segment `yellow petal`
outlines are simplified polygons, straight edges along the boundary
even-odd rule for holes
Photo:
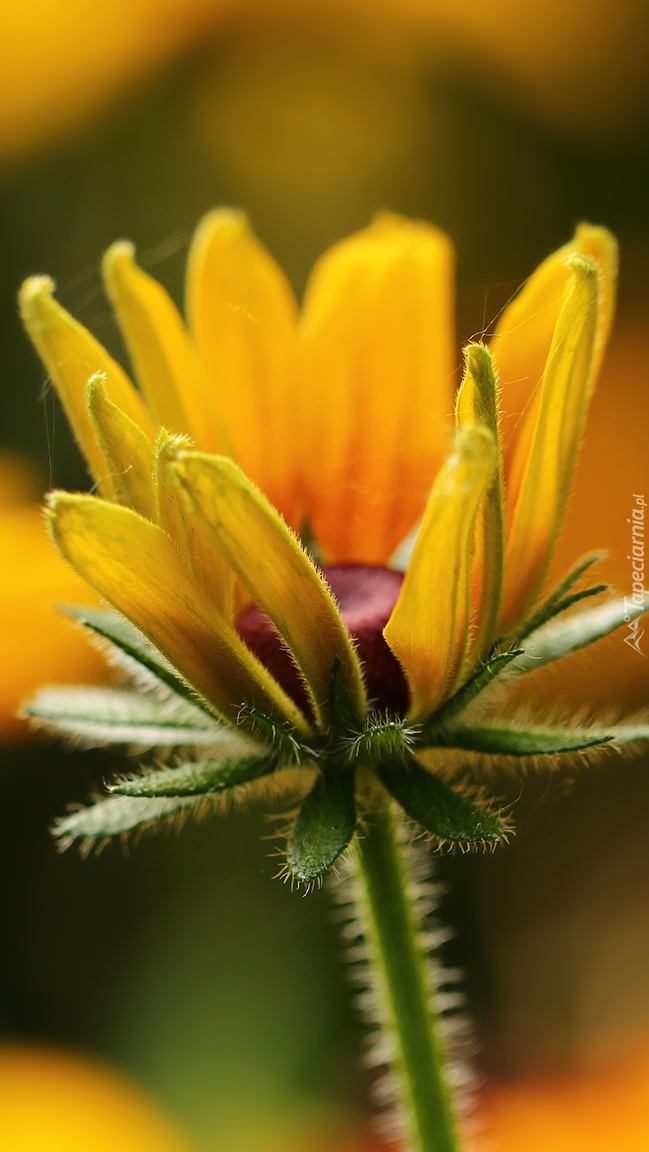
[[[300,437],[311,527],[331,563],[359,562],[384,564],[421,515],[435,475],[448,448],[454,392],[453,277],[454,260],[451,243],[443,233],[428,225],[384,213],[367,229],[339,243],[321,258],[314,270],[307,291],[300,334]]]
[[[554,333],[528,451],[521,469],[522,477],[508,532],[502,613],[499,628],[505,636],[517,628],[532,605],[546,572],[564,511],[593,383],[593,366],[598,356],[598,278],[598,268],[592,259],[574,255],[568,264],[572,282],[568,287]]]
[[[504,553],[504,521],[502,463],[499,442],[499,423],[495,376],[490,351],[481,344],[469,344],[465,350],[465,374],[456,400],[456,423],[460,430],[478,424],[490,429],[498,449],[498,461],[491,486],[484,500],[476,538],[476,551],[472,581],[474,590],[471,600],[479,606],[476,613],[475,630],[468,655],[470,664],[476,659],[486,660],[493,641],[501,603]]]
[[[500,385],[503,414],[502,429],[506,475],[511,467],[513,453],[542,379],[555,327],[571,277],[568,262],[573,255],[579,254],[593,258],[598,266],[600,296],[597,334],[592,373],[598,372],[612,322],[615,302],[615,283],[617,268],[617,245],[613,236],[604,228],[583,224],[578,227],[572,240],[543,261],[502,315],[491,344]]]
[[[360,716],[364,716],[366,704],[360,667],[348,633],[329,590],[295,537],[270,504],[233,461],[189,453],[181,456],[176,468],[194,503],[212,527],[224,552],[254,601],[268,616],[294,656],[310,691],[317,717],[323,726],[327,724],[332,675],[336,657],[341,661],[347,684]]]
[[[138,382],[145,396],[154,421],[174,434],[190,434],[204,451],[227,451],[229,446],[224,439],[222,420],[214,391],[208,387],[207,380],[178,310],[162,286],[134,263],[134,247],[128,242],[121,241],[112,245],[105,254],[102,266],[107,292],[115,310],[132,360]]]
[[[27,331],[57,390],[78,442],[85,456],[92,475],[105,496],[114,497],[115,490],[109,476],[111,470],[104,458],[86,405],[86,386],[90,377],[98,373],[105,374],[107,395],[153,442],[154,436],[151,421],[140,397],[121,368],[87,330],[65,311],[53,297],[54,283],[48,277],[38,276],[25,281],[19,295],[21,315]]]
[[[173,466],[180,453],[192,447],[191,442],[181,437],[173,437],[163,433],[159,440],[157,448],[157,482],[160,523],[174,541],[189,569],[207,597],[228,622],[233,622],[235,605],[234,596],[234,574],[221,549],[215,542],[213,530],[206,524],[204,517],[196,515],[189,493],[181,483]]]
[[[103,597],[137,626],[186,678],[188,682],[224,716],[233,722],[242,703],[250,704],[281,721],[287,720],[304,730],[308,726],[298,709],[193,583],[170,537],[161,529],[125,507],[90,496],[54,492],[49,498],[48,520],[52,539],[65,559]]]
[[[142,515],[153,521],[157,520],[157,506],[154,479],[154,456],[149,441],[140,428],[107,398],[104,375],[95,375],[88,381],[87,394],[88,410],[105,459],[110,469],[110,477],[118,502],[133,508]]]
[[[486,428],[476,426],[467,428],[458,434],[455,452],[447,460],[436,478],[399,598],[383,635],[406,672],[411,694],[410,717],[417,721],[423,719],[439,706],[454,688],[467,644],[470,622],[470,578],[475,520],[481,503],[492,482],[496,465],[496,448],[493,436]]]
[[[295,488],[295,424],[292,380],[297,309],[292,291],[281,269],[253,236],[242,213],[219,209],[209,214],[199,225],[191,249],[188,268],[187,309],[190,328],[219,403],[235,459],[294,525],[297,521],[297,494]]]

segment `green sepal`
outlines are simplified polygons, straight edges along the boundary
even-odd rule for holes
[[[52,832],[63,849],[78,839],[90,842],[129,832],[137,827],[151,824],[159,819],[173,814],[189,807],[197,802],[195,795],[156,798],[112,797],[63,817],[56,821]]]
[[[532,671],[548,663],[561,659],[607,635],[624,624],[635,619],[645,611],[644,607],[630,605],[623,597],[575,614],[566,620],[550,622],[530,635],[525,643],[524,652],[510,665],[509,674],[518,675]]]
[[[175,697],[162,701],[149,694],[93,687],[48,687],[38,691],[34,698],[23,706],[23,711],[40,725],[59,735],[71,737],[87,746],[118,744],[136,745],[148,748],[157,746],[170,747],[182,745],[213,745],[223,742],[236,745],[237,736],[232,730],[210,718],[196,706]]]
[[[424,722],[419,732],[415,733],[413,743],[420,746],[428,743],[428,733],[429,729],[435,732],[439,726],[460,713],[502,672],[518,657],[522,655],[524,649],[516,648],[504,653],[493,656],[469,679],[457,693],[453,696],[435,713]]]
[[[303,802],[290,833],[287,850],[287,862],[290,873],[299,881],[308,882],[315,880],[330,867],[348,846],[354,833],[356,824],[356,813],[354,791],[354,774],[350,771],[338,774],[320,774],[312,790]]]
[[[610,586],[604,582],[568,595],[557,602],[551,618],[552,619],[585,600],[601,594],[609,590]],[[534,629],[530,629],[526,636],[531,634]]]
[[[388,718],[382,721],[368,722],[364,730],[357,735],[348,739],[346,750],[347,760],[351,763],[360,761],[372,764],[379,760],[389,760],[402,756],[407,748],[411,745],[418,734],[417,729],[407,725],[404,720]]]
[[[359,730],[359,722],[353,700],[349,691],[343,667],[340,659],[336,657],[333,665],[330,696],[331,734],[333,742],[344,741]]]
[[[406,761],[396,761],[377,766],[377,772],[383,784],[407,814],[423,828],[441,841],[459,844],[496,843],[511,831],[501,815],[482,806],[456,790],[424,768],[410,756]]]
[[[515,729],[492,726],[459,726],[440,729],[435,733],[431,732],[428,747],[444,747],[479,752],[491,755],[523,756],[532,755],[546,755],[580,750],[611,742],[615,738],[611,733],[585,728],[563,729]]]
[[[59,605],[59,611],[73,619],[110,644],[115,651],[115,663],[141,681],[145,687],[151,686],[151,682],[161,684],[181,698],[200,708],[214,719],[214,713],[207,701],[203,700],[190,685],[183,680],[176,670],[136,627],[116,613],[69,605]]]
[[[253,706],[243,705],[239,711],[237,719],[240,725],[245,719],[246,728],[271,747],[284,766],[299,765],[306,759],[310,759],[314,755],[313,750],[298,741],[292,731],[277,722]]]
[[[111,782],[108,786],[108,792],[124,796],[155,797],[195,796],[207,793],[217,793],[260,778],[275,771],[279,766],[276,758],[266,755],[255,755],[246,757],[227,757],[222,760],[211,760],[187,763],[175,768],[166,768]]]
[[[578,601],[606,590],[607,584],[602,584],[568,596],[571,589],[584,572],[595,563],[599,562],[607,557],[605,552],[594,552],[588,554],[580,559],[574,568],[570,570],[562,582],[526,623],[518,636],[519,641],[524,639],[537,629]]]

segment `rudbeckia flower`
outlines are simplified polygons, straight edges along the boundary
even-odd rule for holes
[[[0,589],[0,629],[2,633],[4,669],[0,679],[0,742],[21,741],[30,734],[26,719],[16,716],[20,703],[46,680],[56,684],[75,683],[81,678],[90,683],[105,683],[108,678],[107,666],[84,635],[71,629],[54,607],[57,602],[70,600],[99,607],[96,595],[58,556],[49,543],[37,502],[40,492],[39,478],[26,460],[8,452],[0,456],[0,552],[4,560]]]
[[[272,774],[303,795],[288,840],[288,868],[299,881],[315,880],[345,850],[375,789],[386,789],[412,819],[440,842],[493,844],[509,830],[506,817],[464,783],[479,759],[539,757],[646,738],[647,725],[552,727],[503,716],[496,689],[597,639],[643,609],[620,600],[569,613],[605,587],[578,584],[596,556],[582,558],[555,591],[544,591],[545,575],[563,516],[580,440],[613,314],[617,247],[605,229],[581,225],[570,242],[541,265],[503,314],[491,342],[468,345],[462,382],[454,406],[453,255],[449,239],[433,226],[386,214],[324,255],[312,273],[301,314],[284,275],[238,213],[220,209],[201,222],[189,256],[186,326],[164,289],[135,265],[132,245],[120,241],[106,253],[103,276],[130,354],[139,390],[95,339],[57,304],[50,279],[35,276],[21,289],[22,318],[64,404],[99,494],[51,493],[47,513],[51,535],[62,556],[116,612],[69,611],[103,641],[141,688],[42,690],[27,711],[54,730],[86,740],[174,750],[162,766],[113,783],[111,798],[60,820],[59,836],[89,842],[202,804],[206,798]]]
[[[49,1152],[80,1152],[90,1147],[96,1152],[190,1152],[192,1148],[171,1120],[134,1084],[111,1068],[88,1056],[42,1046],[14,1044],[5,1044],[0,1049],[0,1142],[13,1152],[35,1152],[47,1148]]]
[[[625,1060],[618,1059],[603,1067],[579,1074],[547,1075],[512,1082],[494,1083],[486,1087],[480,1110],[480,1127],[485,1138],[502,1152],[516,1152],[523,1148],[528,1152],[539,1152],[550,1147],[558,1152],[601,1152],[612,1147],[624,1148],[626,1152],[644,1152],[648,1145],[647,1108],[649,1093],[649,1064],[645,1041],[636,1053],[631,1048]]]

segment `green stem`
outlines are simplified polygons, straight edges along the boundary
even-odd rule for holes
[[[408,890],[408,879],[402,850],[397,840],[395,824],[389,806],[385,805],[368,816],[365,829],[357,843],[358,870],[364,891],[366,928],[370,957],[384,1002],[388,1026],[392,1028],[397,1040],[396,1072],[401,1084],[402,1104],[409,1130],[408,1135],[412,1152],[458,1152],[456,1125],[449,1087],[445,1075],[445,1045],[440,1034],[439,1017],[431,1000],[431,989],[427,979],[425,950],[421,941],[421,929],[413,899]]]

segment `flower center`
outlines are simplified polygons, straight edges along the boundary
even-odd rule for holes
[[[336,600],[342,616],[354,640],[362,668],[371,707],[403,714],[408,707],[408,689],[403,671],[384,639],[382,633],[398,597],[404,575],[389,569],[360,565],[324,567],[323,574]],[[310,713],[307,695],[296,669],[283,643],[266,615],[257,606],[250,606],[241,616],[237,625],[238,632],[248,646],[301,708]]]

